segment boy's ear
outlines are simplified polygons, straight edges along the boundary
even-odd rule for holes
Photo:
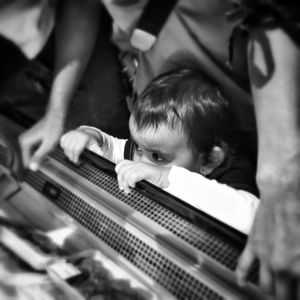
[[[208,159],[204,160],[203,158],[200,168],[200,173],[204,175],[208,175],[214,171],[224,160],[226,155],[225,151],[219,146],[214,146],[210,153],[209,154]]]

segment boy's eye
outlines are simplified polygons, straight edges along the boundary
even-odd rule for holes
[[[157,162],[163,162],[166,160],[158,154],[154,152],[152,154],[152,159]]]

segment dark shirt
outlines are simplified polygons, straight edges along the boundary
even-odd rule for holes
[[[220,166],[216,168],[213,172],[206,177],[209,179],[215,180],[221,183],[226,184],[236,189],[244,190],[253,194],[259,198],[259,194],[255,179],[255,170],[245,156],[231,150],[227,156]]]

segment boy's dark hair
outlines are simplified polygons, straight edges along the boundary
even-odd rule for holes
[[[208,155],[215,145],[221,145],[225,138],[226,132],[228,129],[228,102],[224,99],[215,83],[206,76],[195,70],[186,69],[182,69],[166,73],[154,79],[147,87],[135,102],[132,108],[132,115],[136,123],[138,130],[148,129],[152,127],[156,129],[162,124],[168,126],[172,129],[178,128],[182,128],[187,135],[189,144],[195,151]]]

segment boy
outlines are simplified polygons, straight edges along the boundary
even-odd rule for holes
[[[245,233],[249,232],[258,203],[254,174],[250,164],[232,148],[228,138],[228,105],[218,89],[211,81],[196,71],[184,69],[166,73],[153,80],[133,105],[129,123],[131,135],[131,140],[123,140],[112,137],[95,128],[82,126],[65,134],[61,139],[61,146],[70,160],[76,162],[83,150],[87,148],[115,162],[118,179],[119,187],[127,193],[134,187],[136,182],[144,179],[162,188],[198,208],[212,215],[231,226]]]

